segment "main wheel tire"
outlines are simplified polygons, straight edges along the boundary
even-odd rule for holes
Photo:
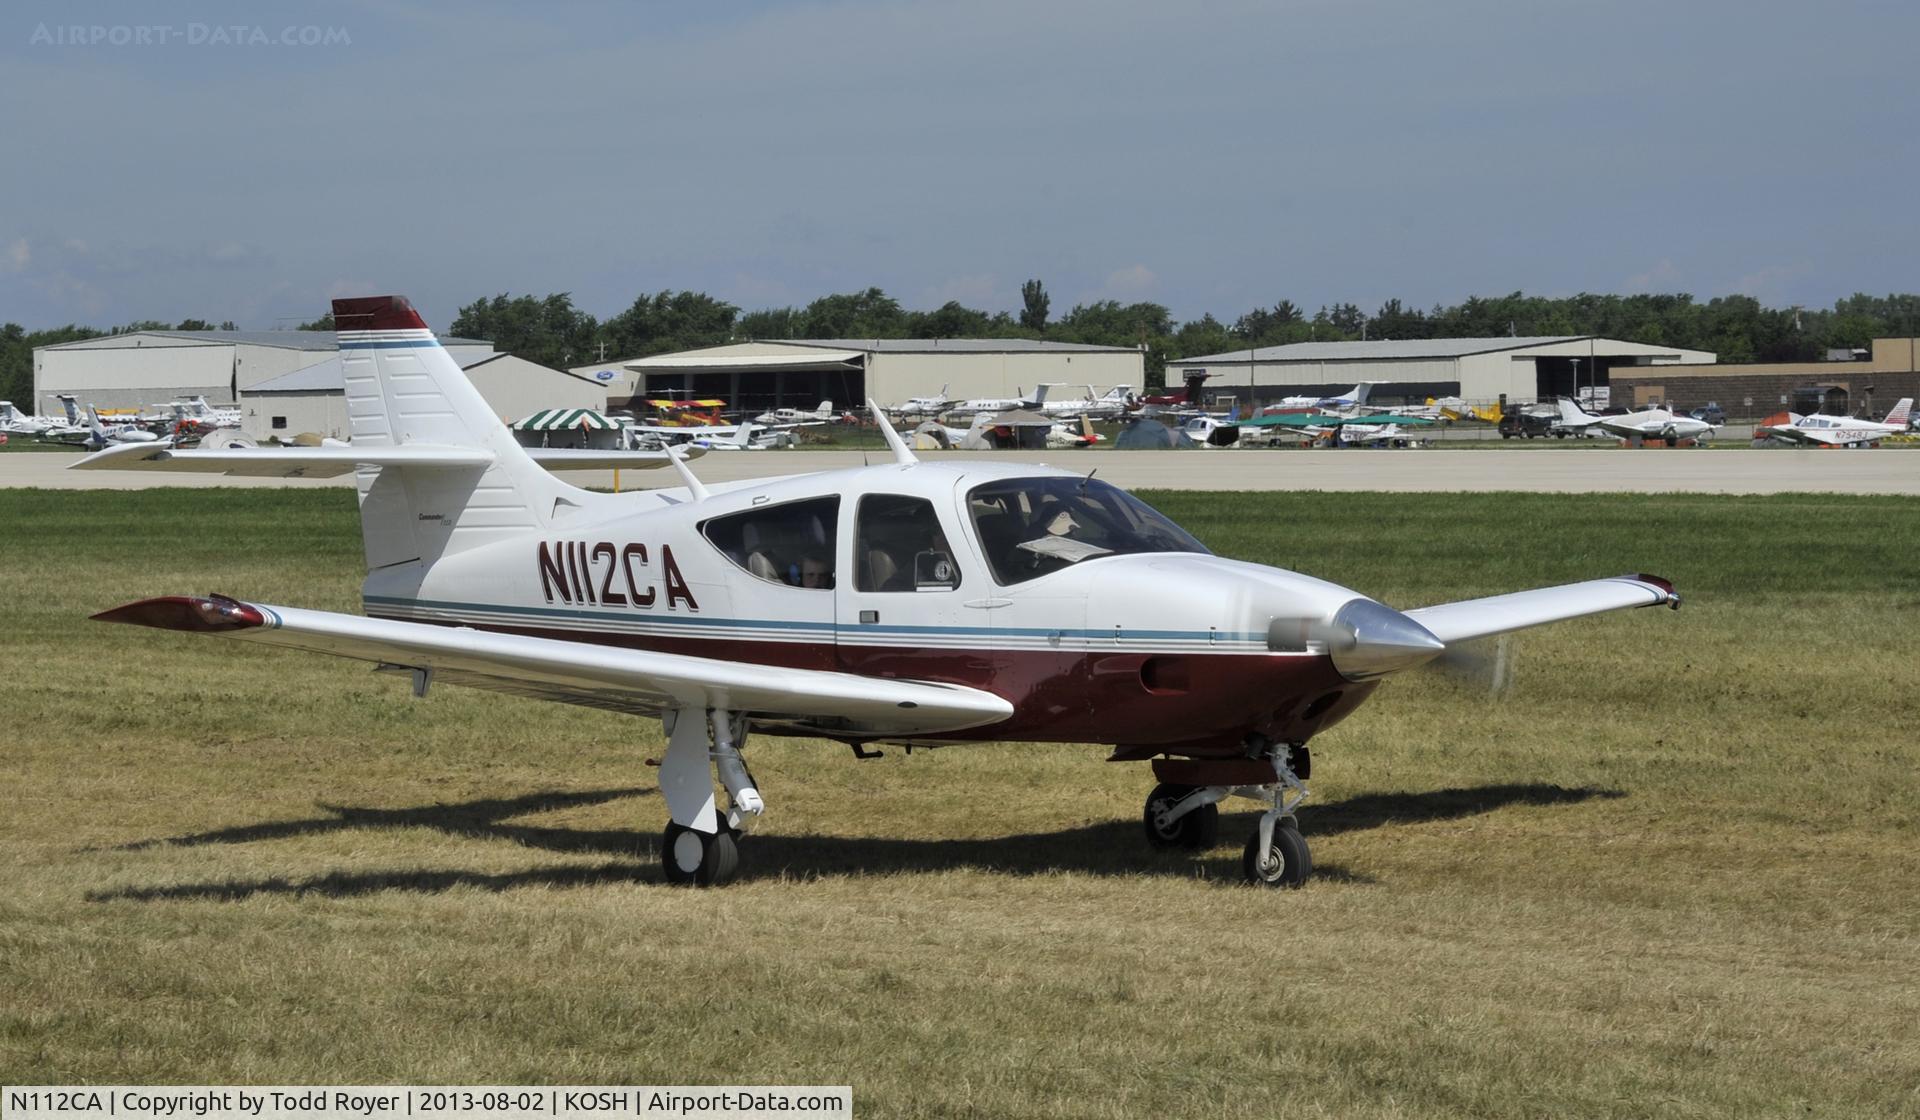
[[[1311,873],[1311,857],[1304,837],[1290,824],[1281,824],[1274,828],[1271,845],[1262,860],[1258,830],[1249,838],[1243,853],[1243,874],[1248,881],[1259,885],[1297,889],[1302,886]]]
[[[1146,801],[1143,813],[1144,832],[1151,847],[1162,849],[1179,848],[1201,850],[1213,847],[1217,841],[1219,828],[1218,805],[1210,804],[1186,814],[1165,830],[1154,822],[1157,815],[1200,787],[1162,783],[1152,790]]]
[[[736,833],[724,826],[717,834],[707,834],[669,821],[664,833],[661,850],[662,867],[666,880],[671,884],[710,887],[722,886],[734,879],[739,863]]]

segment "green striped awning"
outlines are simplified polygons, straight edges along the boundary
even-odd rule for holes
[[[587,408],[542,410],[511,424],[512,429],[526,431],[548,431],[582,429],[595,430],[615,430],[620,426],[599,411]]]

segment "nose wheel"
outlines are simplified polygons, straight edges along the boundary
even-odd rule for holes
[[[1243,875],[1252,884],[1273,887],[1300,888],[1311,873],[1311,858],[1307,843],[1290,820],[1273,828],[1269,839],[1263,847],[1260,832],[1250,837],[1244,849],[1242,864]]]

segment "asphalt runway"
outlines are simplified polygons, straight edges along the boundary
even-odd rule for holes
[[[1125,488],[1245,491],[1307,490],[1412,492],[1489,491],[1767,494],[1780,493],[1920,494],[1920,452],[1892,449],[1849,451],[1723,449],[1515,449],[1494,450],[1256,450],[989,452],[923,452],[926,461],[1040,462],[1077,471],[1098,470],[1099,477]],[[0,453],[0,488],[78,489],[227,486],[350,486],[351,476],[331,480],[234,478],[169,472],[81,472],[65,470],[77,453]],[[888,461],[885,451],[711,452],[693,465],[703,481],[716,482],[826,470]],[[671,470],[621,471],[623,490],[676,485]],[[612,472],[568,472],[564,477],[581,486],[612,487]]]

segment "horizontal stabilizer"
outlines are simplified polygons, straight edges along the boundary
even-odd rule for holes
[[[240,477],[283,477],[326,478],[348,474],[363,466],[432,469],[483,469],[494,463],[494,454],[486,449],[408,444],[396,447],[355,447],[351,445],[177,450],[162,444],[116,446],[87,456],[69,465],[74,470],[151,470],[218,474]],[[650,469],[667,466],[669,461],[663,452],[540,448],[526,450],[531,459],[550,470]]]
[[[1446,644],[1505,633],[1545,624],[1614,610],[1663,605],[1678,607],[1680,600],[1669,582],[1656,576],[1630,575],[1432,606],[1402,612]]]
[[[349,474],[361,466],[457,469],[483,469],[494,462],[494,453],[480,448],[422,445],[390,447],[362,447],[344,446],[204,449],[176,450],[164,444],[117,446],[89,455],[69,466],[76,470],[156,470],[254,477],[296,477],[323,478]]]
[[[902,736],[933,734],[996,723],[1012,715],[1011,704],[996,695],[972,688],[722,660],[421,623],[246,603],[226,598],[165,597],[131,603],[93,616],[95,620],[199,632],[431,672],[433,678],[461,685],[630,712],[686,708],[725,709],[772,721],[804,724],[848,734]]]

